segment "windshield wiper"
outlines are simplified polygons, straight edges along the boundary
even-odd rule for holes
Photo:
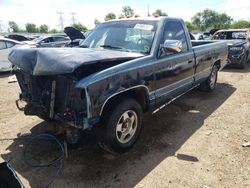
[[[78,47],[84,48],[88,48],[88,46],[86,45],[81,45]]]
[[[101,45],[100,47],[114,49],[124,49],[124,48],[116,46],[108,45]]]

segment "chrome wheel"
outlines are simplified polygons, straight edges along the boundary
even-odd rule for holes
[[[217,70],[215,69],[213,69],[212,73],[211,73],[209,82],[210,88],[214,88],[216,82],[217,76],[216,72],[217,74]]]
[[[134,136],[137,129],[138,122],[138,118],[136,112],[132,110],[127,110],[129,111],[124,112],[119,119],[117,124],[116,127],[116,137],[119,142],[125,144],[123,143],[128,143],[133,137]]]

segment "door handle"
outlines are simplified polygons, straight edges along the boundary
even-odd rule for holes
[[[193,61],[194,60],[189,60],[188,63],[192,63]]]

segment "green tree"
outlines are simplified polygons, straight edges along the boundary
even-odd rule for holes
[[[95,26],[96,26],[101,23],[98,19],[95,19],[94,22]]]
[[[192,23],[197,29],[202,30],[215,29],[213,28],[220,29],[226,29],[230,27],[231,23],[233,20],[231,17],[224,13],[221,14],[213,10],[209,9],[205,9],[203,12],[199,12],[193,17],[192,18]]]
[[[49,29],[49,26],[45,24],[41,25],[39,28],[39,32],[44,33],[48,33]]]
[[[235,29],[239,29],[246,28],[250,27],[250,22],[243,20],[238,20],[240,21],[236,21],[232,23],[231,28]]]
[[[60,32],[56,29],[53,29],[48,32],[50,33],[58,33]]]
[[[196,27],[190,22],[186,21],[185,24],[188,29],[190,32],[196,30]]]
[[[162,16],[168,16],[168,14],[164,12],[163,13],[161,9],[157,9],[153,14],[155,17]]]
[[[116,19],[116,15],[115,14],[111,12],[112,13],[108,13],[105,17],[104,20],[106,21],[114,19]]]
[[[35,24],[33,23],[28,23],[26,24],[25,25],[26,31],[29,33],[34,33],[38,32],[38,30]]]
[[[127,16],[127,18],[130,17],[134,16],[134,10],[129,6],[123,6],[122,9],[122,11],[126,18]]]
[[[75,23],[71,26],[73,27],[83,32],[84,32],[88,31],[87,27],[80,23]]]
[[[9,21],[8,23],[10,28],[11,28],[13,32],[19,32],[19,26],[13,21]]]

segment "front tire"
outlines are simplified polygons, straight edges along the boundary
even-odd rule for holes
[[[248,61],[248,54],[245,54],[245,58],[244,59],[242,63],[241,61],[241,64],[239,66],[240,69],[245,69],[246,65]]]
[[[105,110],[104,115],[102,119],[102,125],[98,125],[101,127],[97,127],[98,133],[98,142],[102,149],[112,153],[123,153],[129,150],[135,143],[140,133],[143,116],[142,109],[140,105],[135,99],[129,98],[121,98],[112,104]]]

